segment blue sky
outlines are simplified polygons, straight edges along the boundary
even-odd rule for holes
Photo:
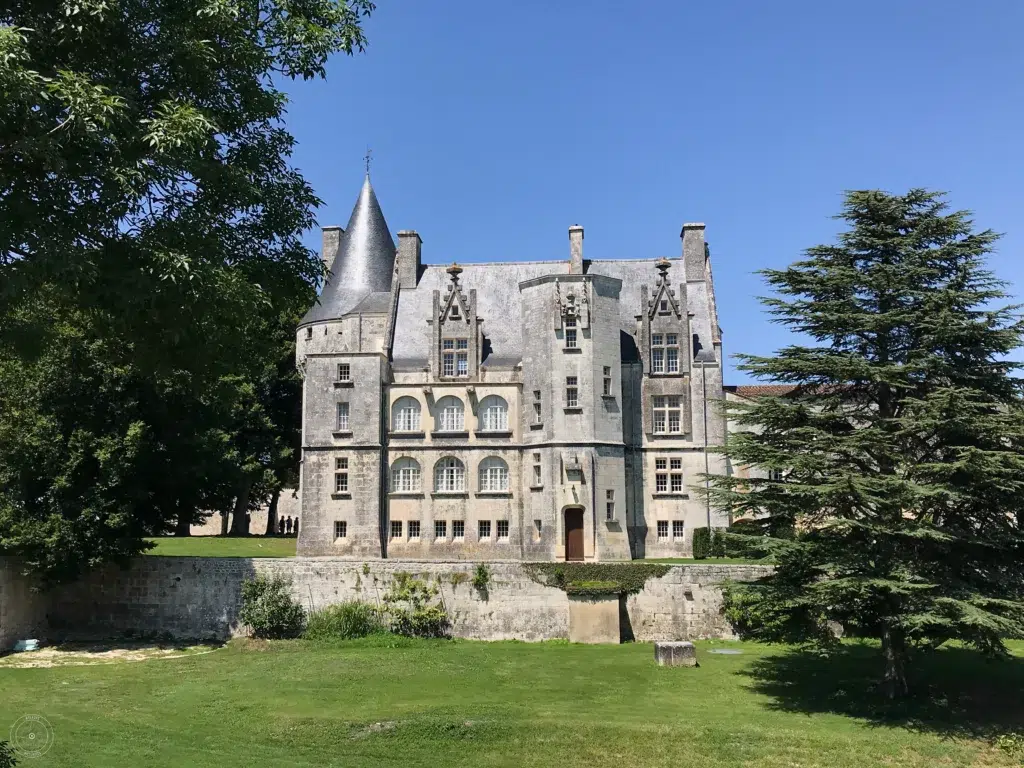
[[[832,220],[844,189],[880,188],[895,192],[916,186],[948,191],[954,206],[973,210],[978,225],[1006,233],[991,267],[1024,293],[1022,212],[1024,85],[1024,1],[988,0],[970,4],[948,0],[713,2],[573,0],[522,0],[518,2],[382,0],[365,28],[371,43],[364,54],[332,59],[326,82],[290,83],[289,126],[299,143],[294,160],[324,201],[319,223],[344,225],[360,188],[366,145],[373,147],[372,180],[392,231],[417,229],[427,263],[568,259],[567,226],[585,226],[585,256],[593,259],[678,256],[683,221],[706,222],[726,352],[767,353],[787,342],[786,331],[767,322],[756,299],[765,289],[755,269],[786,266],[807,246],[832,240],[840,224]],[[726,382],[744,382],[729,361]],[[308,244],[319,247],[319,232],[310,232]]]

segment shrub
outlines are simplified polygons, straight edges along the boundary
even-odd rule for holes
[[[301,635],[305,621],[305,612],[302,606],[291,598],[288,581],[278,576],[269,577],[257,576],[242,583],[242,604],[239,616],[240,621],[249,627],[253,636],[258,638],[269,639],[293,638]]]
[[[480,591],[486,590],[490,581],[490,572],[488,567],[485,563],[480,563],[476,567],[472,581],[473,586]]]
[[[16,765],[16,761],[13,750],[7,741],[0,741],[0,768],[14,768]]]
[[[705,559],[709,556],[711,547],[711,540],[710,531],[706,526],[694,529],[692,546],[693,552],[693,557],[698,560]]]
[[[710,530],[711,542],[710,551],[711,557],[722,558],[727,557],[727,541],[724,529],[713,529]]]
[[[307,639],[316,640],[353,639],[383,633],[385,629],[380,612],[372,605],[357,601],[352,601],[326,607],[309,615],[303,636]]]
[[[397,572],[383,597],[389,630],[396,634],[419,637],[442,637],[447,635],[450,623],[446,610],[440,603],[430,603],[439,594],[437,589],[421,579],[417,579],[405,572]]]

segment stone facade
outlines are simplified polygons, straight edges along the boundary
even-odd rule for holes
[[[94,571],[78,582],[47,593],[29,592],[13,566],[0,561],[0,593],[3,597],[2,651],[26,635],[52,641],[160,634],[180,639],[226,638],[241,632],[237,622],[242,581],[257,574],[276,574],[290,580],[293,597],[312,610],[350,600],[377,601],[397,571],[412,573],[435,584],[452,621],[453,634],[464,639],[537,641],[569,638],[569,597],[559,589],[537,583],[519,562],[490,562],[490,581],[485,594],[471,586],[474,562],[400,562],[392,560],[358,562],[339,558],[283,559],[205,558],[146,556],[136,559],[128,570],[108,567]],[[721,614],[721,583],[752,580],[770,572],[765,566],[673,566],[664,577],[650,579],[639,593],[626,597],[621,617],[625,638],[643,641],[733,637],[733,631]]]
[[[722,346],[703,224],[684,224],[680,258],[597,261],[583,259],[583,227],[570,227],[568,260],[439,266],[421,263],[422,239],[415,231],[402,231],[396,248],[367,178],[347,228],[325,228],[323,256],[328,266],[344,259],[297,330],[297,363],[305,378],[299,555],[426,560],[609,560],[690,555],[695,527],[728,524],[697,495],[701,472],[724,473],[723,459],[706,448],[723,444],[726,424],[714,402],[722,399]],[[381,269],[391,269],[390,290],[382,290]]]

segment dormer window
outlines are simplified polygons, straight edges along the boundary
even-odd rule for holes
[[[459,307],[458,303],[453,303],[450,310],[449,317],[453,319],[458,319],[460,316],[459,311]]]
[[[570,349],[577,348],[577,325],[575,316],[565,317],[564,323],[565,329],[564,333],[565,343],[565,348]]]
[[[468,377],[468,339],[443,339],[442,344],[442,375],[449,377]]]
[[[662,300],[660,303],[660,312],[668,314],[669,310],[669,302],[666,300]]]
[[[679,338],[677,333],[660,334],[656,333],[651,336],[651,373],[656,374],[668,373],[673,374],[679,372]]]

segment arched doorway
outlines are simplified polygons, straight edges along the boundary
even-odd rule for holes
[[[569,507],[564,510],[565,548],[565,561],[584,561],[584,510],[580,507]]]

